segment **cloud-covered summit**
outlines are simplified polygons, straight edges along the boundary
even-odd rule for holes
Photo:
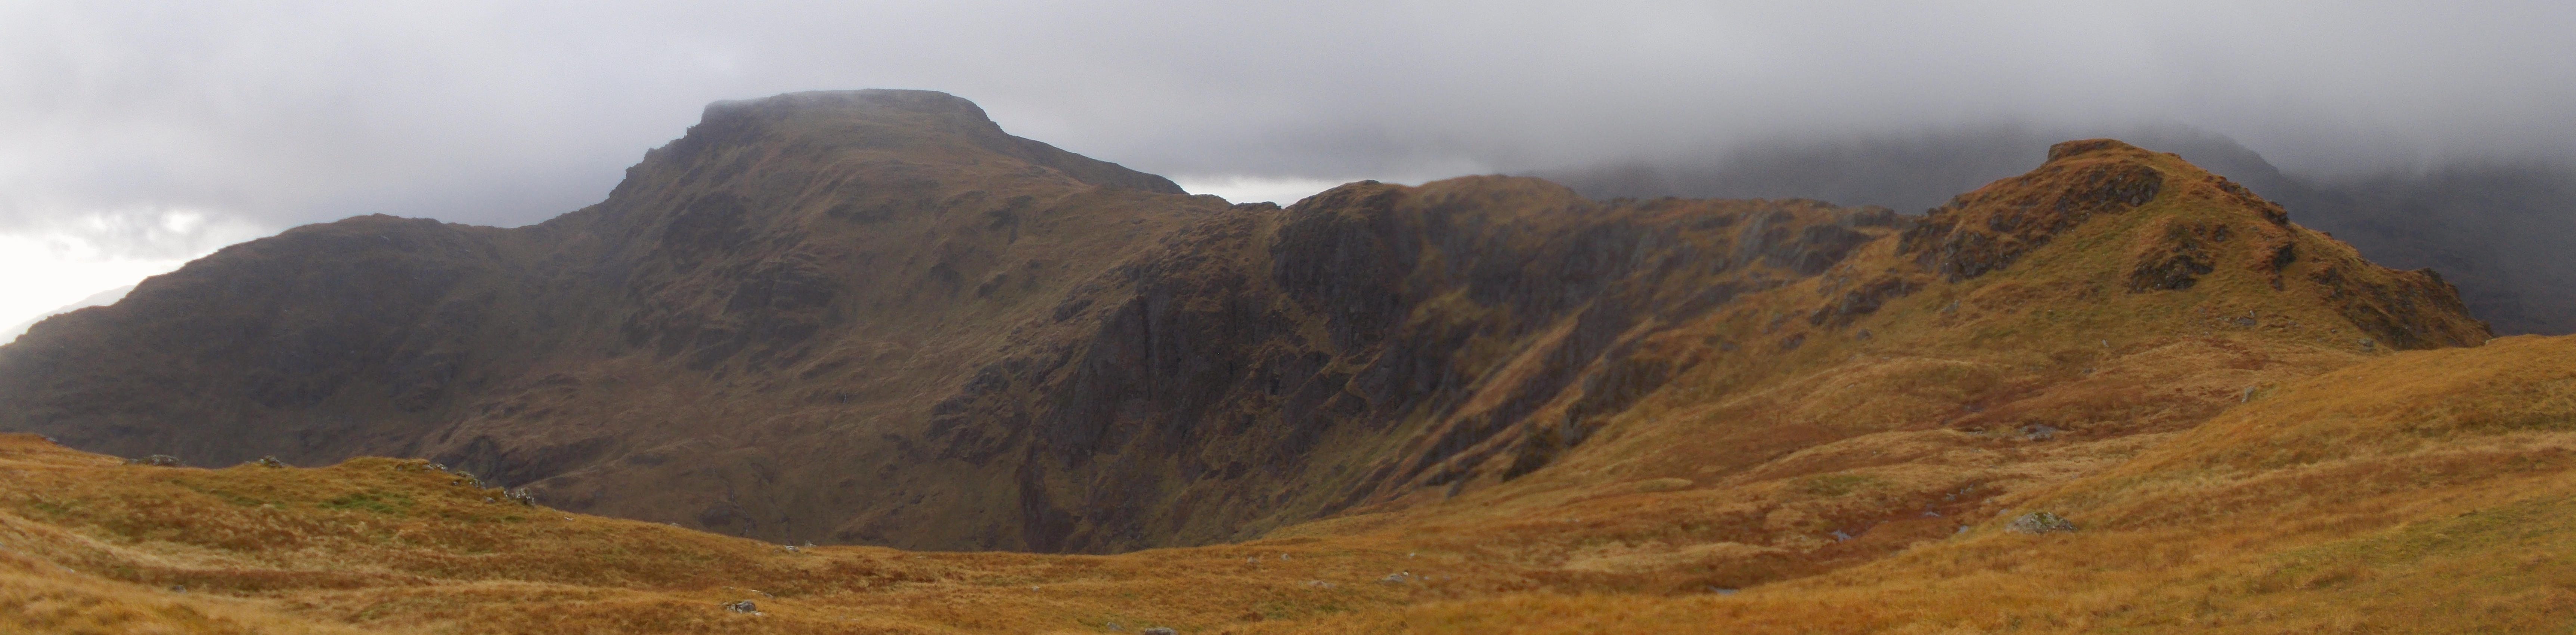
[[[2192,1],[2174,3],[1334,2],[1252,5],[1139,0],[1100,2],[455,2],[325,3],[218,0],[180,4],[0,3],[0,235],[74,242],[106,259],[165,261],[292,225],[376,212],[500,226],[532,222],[597,201],[644,150],[671,140],[710,102],[805,90],[878,87],[940,89],[978,102],[1011,133],[1188,183],[1328,183],[1361,178],[1412,181],[1470,173],[1720,162],[1772,147],[1846,145],[1924,131],[2009,127],[2108,134],[2141,126],[2186,127],[2233,139],[2293,173],[2326,174],[2576,155],[2575,4],[2537,3],[2390,5]]]
[[[1546,168],[1642,157],[1699,156],[1741,144],[2006,122],[2048,126],[2183,124],[2231,136],[2293,170],[2326,171],[2454,156],[2556,154],[2576,148],[2576,47],[2576,6],[2526,3],[2365,8],[2342,3],[1984,4],[1838,3],[1304,3],[1293,7],[1135,1],[1102,3],[328,3],[214,2],[156,6],[20,2],[0,12],[0,231],[25,231],[58,216],[200,209],[273,227],[376,211],[500,225],[529,222],[596,200],[641,150],[669,140],[709,101],[816,88],[913,87],[942,89],[980,102],[1012,132],[1160,174],[1334,177]]]

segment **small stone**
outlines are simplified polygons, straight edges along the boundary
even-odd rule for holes
[[[173,585],[169,589],[175,593],[187,593],[187,588],[183,585]]]
[[[2051,426],[2041,424],[2025,425],[2021,430],[2026,439],[2033,441],[2044,441],[2051,440],[2061,431]]]
[[[1834,538],[1836,542],[1842,542],[1852,540],[1853,537],[1845,532],[1838,530],[1831,532],[1830,536]]]
[[[2244,389],[2240,395],[2240,403],[2250,402],[2250,399],[2257,393],[2257,387],[2249,386]]]
[[[797,553],[801,551],[799,547],[791,545],[786,545],[781,548],[788,553]]]
[[[750,600],[744,600],[722,605],[726,610],[737,613],[753,613],[757,612],[756,604]]]
[[[1167,627],[1156,627],[1143,630],[1141,635],[1177,635],[1177,630]]]
[[[2077,527],[2065,518],[2049,512],[2037,512],[2021,516],[2012,522],[2006,529],[2014,532],[2032,534],[2041,534],[2077,531]]]

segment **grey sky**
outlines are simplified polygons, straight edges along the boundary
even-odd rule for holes
[[[2180,124],[2231,136],[2291,171],[2327,172],[2459,158],[2576,154],[2576,3],[2076,2],[1321,2],[1251,6],[1211,2],[247,2],[99,2],[0,0],[0,240],[0,249],[51,240],[59,260],[169,260],[300,223],[378,212],[487,224],[522,225],[596,201],[643,151],[679,135],[706,102],[809,89],[889,87],[941,89],[978,101],[1011,132],[1184,181],[1252,177],[1307,183],[1349,178],[1416,179],[1479,171],[1540,169],[1613,160],[1722,154],[1731,144],[2015,122],[2069,128]]]

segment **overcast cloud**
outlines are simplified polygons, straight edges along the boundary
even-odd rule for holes
[[[1208,2],[236,2],[0,2],[0,247],[19,250],[0,282],[0,311],[1,324],[132,280],[38,285],[25,261],[81,275],[83,263],[169,263],[288,226],[374,212],[508,226],[532,222],[597,201],[643,151],[678,136],[707,102],[800,90],[881,87],[939,89],[978,101],[1011,132],[1190,183],[1268,193],[1363,177],[1408,181],[1472,172],[1536,170],[1622,160],[1715,156],[1742,144],[2010,123],[2065,129],[2184,125],[2229,136],[2291,171],[2320,174],[2458,159],[2576,155],[2576,3],[2161,2],[2131,3],[1320,2],[1247,7]]]

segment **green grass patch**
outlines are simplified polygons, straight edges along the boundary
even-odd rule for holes
[[[412,507],[415,502],[407,495],[398,493],[388,494],[376,492],[362,492],[349,494],[318,503],[320,508],[339,510],[361,510],[384,514],[400,514]]]
[[[1884,484],[1884,480],[1873,476],[1857,474],[1825,474],[1802,479],[1798,484],[1800,490],[1812,495],[1828,497],[1839,497]]]

